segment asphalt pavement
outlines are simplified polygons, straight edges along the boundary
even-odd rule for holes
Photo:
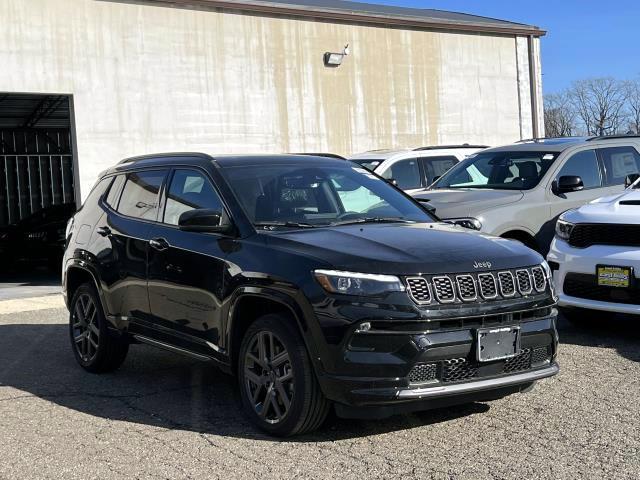
[[[479,403],[376,421],[343,420],[331,417],[317,433],[287,440],[273,439],[253,429],[240,412],[235,382],[211,365],[145,346],[134,346],[120,370],[107,376],[87,374],[76,365],[70,349],[64,308],[0,314],[0,479],[50,478],[57,479],[161,478],[166,479],[338,478],[537,479],[636,479],[640,477],[640,319],[625,316],[605,325],[576,326],[561,322],[560,375],[539,383],[531,393],[520,394],[486,404]]]

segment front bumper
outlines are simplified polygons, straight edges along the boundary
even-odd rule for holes
[[[324,374],[319,377],[324,394],[335,402],[338,414],[345,417],[376,418],[404,412],[422,410],[476,401],[490,400],[528,389],[537,380],[555,375],[559,368],[556,362],[557,349],[556,310],[549,306],[544,317],[527,319],[517,323],[508,315],[504,322],[519,325],[521,330],[521,354],[512,359],[480,363],[476,361],[476,326],[449,331],[417,332],[355,332],[343,354],[343,374],[337,375]],[[417,380],[413,372],[425,366],[433,366],[432,377]]]
[[[636,277],[636,283],[640,283],[640,250],[627,247],[596,245],[585,248],[574,248],[564,241],[556,238],[552,242],[550,251],[547,257],[547,261],[558,263],[558,268],[554,273],[554,280],[559,298],[558,305],[568,307],[575,307],[628,314],[640,314],[640,300],[636,304],[590,299],[569,295],[565,292],[564,288],[567,275],[576,274],[595,276],[597,265],[607,265],[632,267]]]

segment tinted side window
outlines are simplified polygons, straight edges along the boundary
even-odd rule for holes
[[[208,179],[202,174],[193,170],[175,170],[168,192],[164,216],[164,223],[174,225],[178,225],[180,215],[185,212],[196,209],[212,209],[222,211],[224,210],[222,202],[220,198]]]
[[[397,186],[401,189],[408,189],[421,187],[420,171],[418,163],[418,159],[407,159],[395,163],[381,175],[385,178],[396,180]]]
[[[104,194],[111,183],[112,179],[113,178],[109,177],[101,180],[94,186],[82,206],[87,205],[91,207],[97,204],[100,197]]]
[[[111,186],[108,194],[105,200],[108,205],[115,210],[118,205],[118,201],[123,184],[125,180],[125,175],[117,175]]]
[[[158,193],[166,175],[166,171],[147,171],[128,174],[122,195],[118,205],[117,211],[124,215],[136,218],[148,220],[155,220],[158,206]]]
[[[640,173],[640,156],[636,150],[632,147],[613,147],[607,148],[599,149],[604,165],[606,174],[605,179],[606,185],[623,185],[627,175],[635,173]]]
[[[438,157],[427,157],[423,158],[423,163],[425,168],[428,184],[432,183],[436,177],[440,177],[453,166],[458,163],[458,159],[453,156],[440,156]]]
[[[583,182],[585,189],[601,187],[600,173],[596,154],[594,150],[587,150],[576,153],[567,160],[557,175],[557,178],[564,176],[580,176]]]

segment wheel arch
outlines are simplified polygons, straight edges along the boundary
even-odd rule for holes
[[[520,228],[512,228],[499,235],[502,238],[516,240],[520,241],[528,247],[534,250],[539,252],[541,247],[539,243],[535,237],[532,233],[524,229]]]
[[[238,359],[239,349],[244,333],[254,321],[266,314],[279,314],[287,317],[297,330],[303,340],[315,369],[315,351],[308,339],[308,326],[305,320],[303,310],[294,298],[282,292],[270,289],[245,288],[237,292],[233,299],[229,310],[226,333],[228,356],[230,364],[231,373],[235,375]]]

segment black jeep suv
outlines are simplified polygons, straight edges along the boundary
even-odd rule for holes
[[[555,296],[548,267],[541,256],[517,242],[488,236],[437,221],[415,201],[374,174],[346,161],[306,156],[212,156],[190,153],[157,155],[128,159],[102,174],[80,211],[68,222],[63,286],[70,315],[70,337],[76,359],[89,372],[113,371],[124,361],[130,344],[142,342],[213,362],[238,377],[244,410],[255,424],[274,435],[289,435],[317,429],[333,404],[339,416],[367,418],[479,400],[490,400],[530,388],[535,381],[558,372]]]

